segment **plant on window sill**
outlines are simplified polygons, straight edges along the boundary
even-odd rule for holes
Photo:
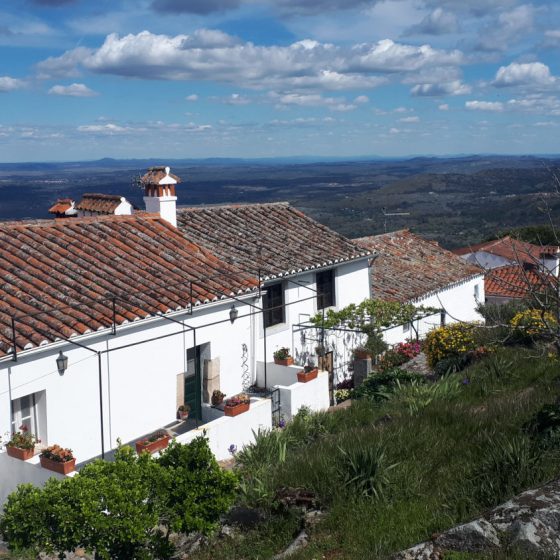
[[[7,453],[12,457],[23,460],[27,460],[33,457],[36,443],[40,443],[40,440],[33,434],[29,433],[27,426],[21,425],[18,432],[13,433],[10,440],[6,443]]]
[[[290,350],[286,347],[282,347],[275,351],[273,355],[275,364],[280,365],[288,366],[293,364],[293,358],[290,354]]]

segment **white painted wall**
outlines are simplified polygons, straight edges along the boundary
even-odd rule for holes
[[[320,371],[316,379],[303,383],[296,382],[290,385],[278,385],[280,396],[280,400],[281,414],[285,420],[289,420],[296,415],[300,408],[304,406],[308,407],[311,411],[316,412],[327,410],[330,404],[329,395],[329,387],[328,372],[324,371]]]
[[[261,430],[272,429],[271,403],[270,399],[251,399],[250,409],[246,412],[233,417],[223,416],[175,438],[180,443],[188,443],[200,435],[208,438],[210,448],[218,460],[232,458],[228,448],[233,444],[239,450],[247,444],[254,442],[254,434]]]
[[[0,508],[2,508],[9,494],[15,490],[19,484],[30,483],[41,487],[50,478],[54,477],[60,479],[64,478],[65,476],[43,468],[39,465],[39,459],[38,455],[27,461],[23,461],[11,457],[5,452],[0,452]]]
[[[413,303],[418,306],[441,308],[446,310],[446,324],[462,321],[483,321],[482,316],[476,312],[477,304],[485,302],[484,279],[481,275],[464,283],[441,290],[434,294]],[[412,328],[406,333],[401,325],[389,330],[384,333],[384,340],[391,345],[405,341],[416,336]],[[431,330],[440,326],[440,313],[415,322],[415,326],[419,333],[420,339]],[[478,299],[474,296],[478,285]]]
[[[147,212],[160,214],[161,217],[177,228],[176,206],[177,196],[164,196],[158,197],[144,196],[143,198]]]
[[[186,370],[186,349],[194,345],[194,335],[180,326],[158,317],[119,329],[118,335],[100,334],[80,338],[80,342],[95,350],[113,349],[151,338],[172,335],[166,338],[111,352],[102,356],[103,409],[105,444],[105,451],[115,447],[117,438],[127,441],[131,441],[173,422],[176,414],[177,376]],[[4,357],[0,362],[0,434],[11,431],[10,400],[45,390],[46,400],[46,426],[41,426],[41,433],[48,444],[58,444],[73,449],[78,462],[87,460],[101,453],[100,434],[99,378],[97,356],[87,350],[66,343],[20,353],[17,364]],[[232,325],[229,320],[230,302],[215,306],[195,309],[194,315],[176,314],[173,318],[200,327],[196,334],[196,344],[211,343],[211,358],[220,357],[221,371],[221,390],[229,396],[242,391],[241,370],[242,344],[250,344],[251,317],[246,314],[248,308],[241,308],[238,320]],[[68,369],[62,377],[58,374],[55,361],[60,348],[68,357]],[[204,329],[203,325],[221,320],[225,321]]]

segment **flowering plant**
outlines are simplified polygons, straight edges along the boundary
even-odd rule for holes
[[[179,412],[188,413],[192,410],[191,409],[190,405],[186,404],[183,404],[179,406],[178,409]]]
[[[290,357],[290,350],[286,347],[281,347],[281,348],[277,350],[273,353],[273,357],[276,359],[281,360],[285,360]]]
[[[36,443],[40,443],[40,440],[33,434],[29,433],[27,426],[23,425],[19,427],[19,431],[12,434],[10,439],[5,446],[9,447],[13,447],[23,449],[34,449]]]
[[[421,350],[421,346],[420,342],[416,341],[407,341],[409,342],[398,343],[393,347],[393,351],[405,357],[410,360],[420,354]]]
[[[211,401],[212,405],[216,406],[221,404],[223,401],[225,394],[219,390],[214,390],[211,397]]]
[[[248,395],[244,393],[242,393],[226,399],[225,404],[226,406],[230,407],[234,407],[243,404],[250,404],[250,399]]]
[[[439,361],[452,356],[460,356],[469,353],[477,348],[475,337],[475,323],[454,323],[449,325],[434,329],[427,334],[425,342],[425,350],[428,360],[429,366],[434,367]]]
[[[71,449],[67,448],[63,448],[56,444],[51,446],[50,446],[43,450],[40,455],[41,456],[56,462],[66,462],[71,461],[74,457]]]
[[[510,320],[510,325],[520,332],[529,336],[542,336],[546,334],[557,327],[557,322],[553,315],[549,312],[545,312],[537,309],[528,309],[519,312]]]

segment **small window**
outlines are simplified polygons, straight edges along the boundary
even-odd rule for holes
[[[264,326],[267,328],[277,324],[285,323],[284,293],[283,284],[281,283],[277,283],[266,287],[266,293],[264,297]]]
[[[441,311],[440,314],[440,326],[442,326],[442,327],[446,325],[446,313],[445,311]]]
[[[335,294],[334,271],[333,269],[316,273],[317,299],[317,309],[323,309],[329,307],[335,306]]]
[[[474,287],[474,296],[477,301],[479,298],[479,286],[477,283]]]
[[[403,325],[403,333],[408,333],[410,330],[411,325],[410,323],[406,323],[404,324]]]

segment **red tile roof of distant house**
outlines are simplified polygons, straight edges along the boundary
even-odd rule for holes
[[[388,301],[407,302],[417,300],[449,287],[482,275],[484,271],[477,266],[470,264],[437,244],[437,242],[428,240],[407,230],[393,232],[354,240],[367,249],[375,251],[379,254],[372,267],[372,294],[374,298]]]
[[[148,169],[147,173],[140,179],[141,184],[146,184],[157,185],[163,179],[167,176],[166,169],[168,169],[164,166],[156,166]],[[169,172],[169,177],[173,178],[177,183],[181,183],[181,178]]]
[[[255,274],[261,272],[261,278],[267,279],[285,276],[361,258],[367,258],[371,251],[337,233],[284,202],[277,203],[205,206],[178,209],[177,215],[178,227],[187,238],[205,247],[221,258]]]
[[[541,246],[518,240],[509,236],[499,239],[485,242],[453,250],[456,255],[466,255],[477,252],[486,252],[495,255],[500,256],[513,262],[519,262],[534,263],[540,260],[543,255],[555,255],[560,252],[560,248],[556,246],[543,245]]]
[[[123,200],[123,197],[117,195],[113,195],[94,193],[84,193],[81,201],[76,205],[76,209],[81,211],[88,212],[95,214],[113,214]]]
[[[487,271],[485,278],[485,293],[486,297],[518,298],[519,299],[527,297],[531,291],[539,293],[552,288],[557,289],[558,281],[555,276],[548,271],[544,270],[540,270],[536,267],[525,267],[515,264],[495,268]]]
[[[258,281],[254,276],[219,258],[206,249],[186,239],[179,231],[157,215],[142,213],[132,216],[105,216],[67,220],[0,223],[0,356],[5,355],[12,346],[12,317],[15,321],[17,351],[34,348],[54,341],[108,328],[113,321],[112,297],[116,296],[116,321],[119,325],[161,313],[182,309],[258,289]]]
[[[65,199],[60,199],[49,209],[49,213],[58,215],[62,215],[68,210],[72,207],[72,203],[73,203],[72,199],[68,198],[63,198]]]

